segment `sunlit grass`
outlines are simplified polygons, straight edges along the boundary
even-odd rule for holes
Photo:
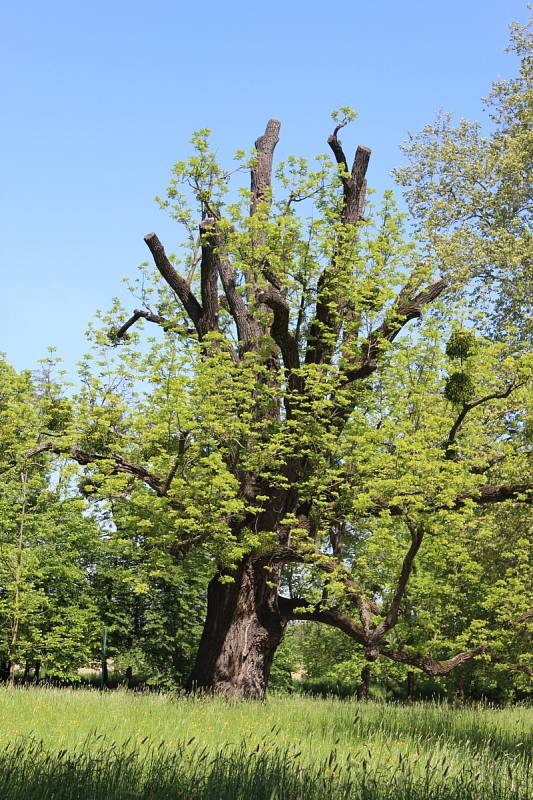
[[[260,703],[227,703],[220,699],[116,692],[0,688],[0,796],[3,800],[127,798],[183,798],[188,800],[236,798],[294,799],[361,798],[372,800],[458,799],[527,800],[533,795],[533,784],[530,774],[533,739],[533,710],[521,707],[498,709],[420,704],[404,706],[279,695]]]

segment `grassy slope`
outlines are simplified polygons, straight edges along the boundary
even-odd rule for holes
[[[533,782],[529,774],[533,737],[533,709],[518,708],[499,710],[418,705],[408,707],[286,696],[272,697],[262,704],[228,704],[216,699],[173,698],[169,696],[44,689],[12,690],[0,688],[0,798],[10,800],[53,798],[185,798],[276,798],[400,798],[526,800],[531,795]],[[16,759],[18,777],[5,778]]]

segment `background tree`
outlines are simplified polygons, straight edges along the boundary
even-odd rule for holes
[[[206,567],[199,554],[184,564],[151,543],[143,530],[143,506],[124,501],[109,490],[105,501],[90,502],[98,491],[69,459],[54,459],[41,444],[52,437],[59,442],[69,435],[72,403],[66,399],[60,377],[54,377],[55,364],[52,356],[34,377],[28,372],[17,374],[5,361],[1,361],[0,430],[2,453],[0,468],[0,517],[3,526],[0,541],[0,659],[4,678],[14,682],[16,668],[27,678],[55,678],[78,680],[78,667],[89,667],[99,660],[102,627],[108,627],[109,653],[116,674],[121,678],[129,667],[137,678],[175,685],[184,682],[191,668],[200,635],[205,606]],[[87,426],[86,439],[94,435],[94,429]],[[105,438],[102,422],[100,447]]]
[[[480,123],[464,119],[455,125],[450,114],[441,114],[420,132],[411,136],[403,148],[408,160],[407,165],[396,171],[396,178],[404,190],[411,214],[425,243],[427,255],[462,293],[465,286],[470,286],[478,311],[484,303],[490,320],[500,335],[518,335],[526,340],[531,338],[533,283],[531,214],[532,210],[531,165],[533,158],[533,138],[531,132],[533,117],[532,87],[533,73],[531,18],[525,26],[513,24],[509,49],[519,60],[519,71],[515,78],[495,82],[489,96],[484,103],[490,117],[489,133],[484,135]]]
[[[2,522],[0,546],[0,658],[4,665],[4,675],[13,682],[16,664],[25,667],[25,674],[39,674],[42,664],[49,673],[61,677],[75,677],[77,667],[86,665],[92,658],[99,629],[97,609],[90,583],[90,569],[94,562],[98,546],[98,530],[85,513],[86,505],[72,493],[46,452],[38,452],[32,457],[41,436],[59,433],[69,408],[61,396],[58,384],[51,377],[52,361],[48,362],[35,381],[28,371],[18,374],[4,362],[0,360],[0,438],[2,445],[0,468],[0,518]]]
[[[123,677],[128,671],[135,678],[159,685],[177,686],[184,685],[192,667],[201,632],[201,623],[205,613],[205,589],[208,579],[208,571],[201,558],[193,556],[185,562],[177,561],[163,549],[155,548],[142,527],[140,513],[134,522],[124,520],[114,502],[112,525],[108,526],[91,581],[91,587],[102,623],[108,628],[109,657],[113,659],[114,672]]]

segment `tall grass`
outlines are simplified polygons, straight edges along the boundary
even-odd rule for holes
[[[529,800],[533,795],[533,780],[530,774],[533,739],[533,710],[527,709],[452,708],[440,705],[401,706],[288,696],[272,697],[264,703],[227,703],[219,699],[177,698],[170,696],[41,689],[17,690],[0,689],[0,799],[5,800],[138,800],[220,800],[231,799],[284,800],[423,800]]]

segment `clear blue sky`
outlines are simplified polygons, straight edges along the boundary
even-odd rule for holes
[[[283,125],[278,154],[325,152],[332,108],[351,104],[360,114],[343,139],[348,147],[364,142],[373,149],[368,179],[379,191],[391,185],[390,170],[401,161],[398,146],[409,130],[419,130],[441,107],[463,116],[482,118],[480,96],[487,95],[492,79],[514,73],[514,59],[504,54],[510,21],[527,19],[527,4],[513,0],[384,1],[380,2],[276,0],[266,3],[163,0],[118,2],[4,2],[1,13],[0,84],[2,92],[0,254],[1,289],[0,348],[17,368],[33,367],[49,344],[57,346],[70,372],[85,349],[84,329],[97,307],[106,307],[113,295],[122,295],[121,277],[133,274],[138,263],[148,257],[142,235],[154,229],[171,250],[180,237],[152,200],[165,187],[171,164],[186,154],[191,131],[210,126],[222,156],[251,145],[269,117],[279,117]]]

